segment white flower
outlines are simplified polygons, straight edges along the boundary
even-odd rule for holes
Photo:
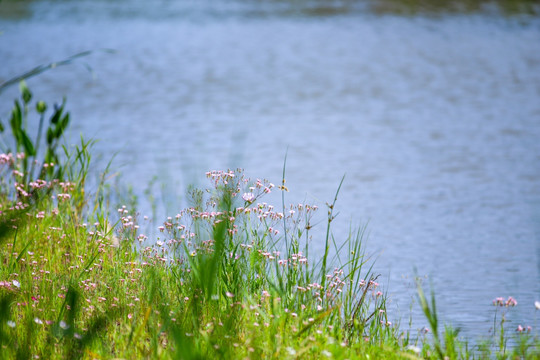
[[[67,330],[69,327],[69,325],[63,320],[61,320],[59,324],[60,328],[64,329],[62,330]]]
[[[20,288],[20,282],[16,280],[14,280],[13,279],[12,284],[18,288]]]
[[[10,320],[8,322],[7,320],[7,325],[12,328],[14,328],[16,325],[16,323]]]
[[[38,324],[42,325],[43,323],[44,322],[40,319],[36,317],[35,319],[34,317],[34,321],[37,325]]]
[[[408,345],[406,348],[406,350],[409,350],[417,354],[420,354],[421,350],[418,346],[412,345]]]
[[[535,301],[534,305],[535,303],[535,308],[538,310],[540,310],[540,301]]]
[[[244,193],[242,196],[243,199],[247,202],[253,202],[255,198],[255,195],[252,193]]]

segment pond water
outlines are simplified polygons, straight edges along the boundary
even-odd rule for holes
[[[125,179],[141,195],[154,175],[168,185],[163,197],[172,204],[187,183],[201,182],[206,170],[241,166],[252,177],[264,177],[279,184],[287,148],[287,202],[311,202],[323,208],[326,201],[331,201],[342,176],[347,174],[337,204],[340,214],[334,228],[337,241],[343,238],[350,226],[368,224],[367,252],[376,256],[375,270],[390,294],[393,313],[407,329],[409,314],[414,314],[413,331],[427,324],[416,305],[409,309],[414,296],[413,269],[432,279],[443,321],[463,328],[465,335],[490,335],[494,311],[492,298],[514,296],[520,304],[509,313],[510,327],[535,325],[534,300],[540,300],[540,22],[537,17],[519,16],[507,17],[490,12],[406,16],[372,12],[365,2],[340,2],[341,7],[318,7],[319,2],[251,1],[45,1],[0,3],[0,82],[40,64],[62,59],[83,50],[114,49],[114,54],[96,51],[93,55],[27,81],[37,96],[53,102],[66,95],[72,118],[71,134],[100,139],[95,148],[106,160],[114,154]],[[0,95],[0,113],[4,121],[18,90],[14,87]],[[321,251],[324,239],[316,236],[312,246]]]

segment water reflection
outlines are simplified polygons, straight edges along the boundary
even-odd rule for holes
[[[13,20],[19,20],[31,17],[32,15],[32,11],[30,7],[31,3],[31,0],[21,1],[0,1],[0,19]]]
[[[150,9],[146,1],[138,0],[111,1],[105,0],[55,0],[2,0],[0,4],[0,18],[14,20],[44,15],[31,10],[35,4],[56,6],[65,16],[87,17],[107,14],[111,17],[117,18],[176,19],[230,18],[239,17],[245,18],[286,17],[315,17],[319,18],[366,13],[381,15],[417,15],[438,16],[448,14],[465,14],[484,13],[514,15],[534,15],[540,13],[540,4],[534,0],[441,0],[437,1],[427,0],[258,0],[211,0],[201,1],[189,0],[181,1],[159,0],[154,1]]]

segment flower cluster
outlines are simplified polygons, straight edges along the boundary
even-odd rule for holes
[[[512,297],[511,296],[506,299],[506,300],[502,297],[498,297],[494,299],[492,303],[493,303],[494,306],[504,307],[513,307],[517,305],[517,301]]]

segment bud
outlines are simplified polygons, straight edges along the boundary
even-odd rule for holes
[[[38,101],[36,105],[36,109],[39,114],[43,114],[46,111],[47,107],[46,103],[43,101]]]

